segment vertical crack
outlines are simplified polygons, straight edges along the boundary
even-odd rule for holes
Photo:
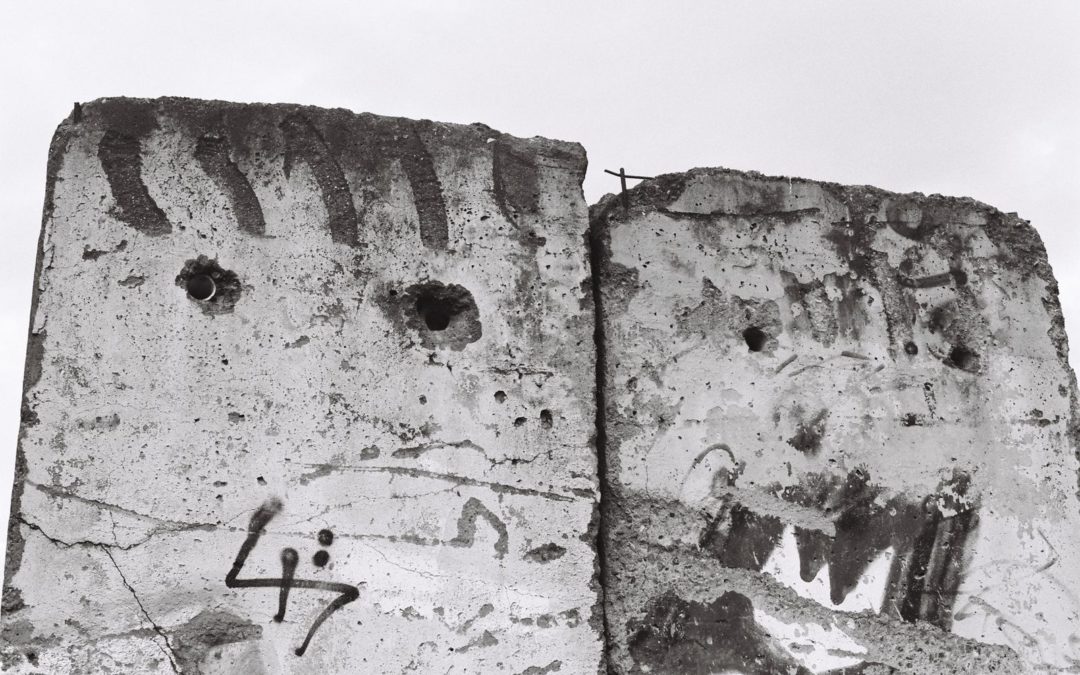
[[[596,220],[591,212],[587,239],[594,313],[594,328],[596,399],[595,418],[597,465],[597,472],[600,495],[596,550],[598,559],[604,646],[601,669],[609,673],[614,672],[610,661],[611,631],[607,609],[609,574],[607,556],[607,541],[611,502],[611,493],[607,468],[606,383],[607,364],[601,277],[601,265],[607,252]]]
[[[174,650],[165,631],[151,618],[141,601],[137,595],[135,590],[127,580],[112,554],[108,546],[104,545],[98,545],[107,555],[120,576],[123,583],[133,597],[146,621],[151,625],[153,629],[165,642],[165,648],[155,642],[158,647],[167,658],[173,672],[180,675],[177,665],[179,659]]]

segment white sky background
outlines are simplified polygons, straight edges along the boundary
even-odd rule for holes
[[[33,271],[50,137],[75,102],[106,96],[184,96],[242,101],[291,102],[450,122],[480,122],[519,136],[539,135],[582,142],[591,158],[584,189],[590,203],[619,184],[604,168],[651,175],[709,165],[876,186],[891,190],[971,196],[1031,220],[1045,240],[1060,286],[1070,336],[1080,336],[1080,113],[1080,2],[1072,0],[962,1],[719,1],[525,2],[464,0],[358,2],[185,0],[181,2],[22,1],[0,1],[0,503],[6,512],[13,468]]]

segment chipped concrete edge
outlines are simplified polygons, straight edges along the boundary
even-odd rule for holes
[[[50,144],[47,161],[45,193],[36,255],[31,304],[28,320],[26,357],[24,366],[19,429],[16,450],[14,478],[11,496],[4,575],[2,610],[6,615],[17,611],[23,606],[20,590],[10,585],[21,565],[24,546],[24,540],[21,531],[21,503],[27,467],[23,443],[26,428],[35,424],[35,412],[31,409],[28,393],[40,378],[44,356],[44,329],[41,334],[34,334],[34,322],[41,292],[46,229],[52,215],[54,191],[60,169],[70,139],[74,134],[80,110],[77,103],[74,111],[58,125]]]

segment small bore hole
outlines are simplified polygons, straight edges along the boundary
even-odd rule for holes
[[[760,352],[764,347],[767,340],[767,335],[760,328],[752,326],[743,331],[743,337],[749,350],[753,352]]]
[[[418,313],[423,319],[428,329],[434,331],[442,331],[447,328],[454,313],[450,305],[444,299],[423,295],[416,300],[416,309]]]
[[[328,529],[323,529],[318,532],[317,538],[320,544],[324,546],[328,546],[331,545],[334,539],[334,535],[332,531]]]
[[[495,402],[502,403],[506,400],[507,396],[504,391],[499,390],[494,393]]]
[[[546,429],[552,428],[553,424],[553,416],[550,410],[546,409],[542,409],[540,413],[541,426]]]
[[[188,280],[187,285],[187,293],[194,299],[200,301],[206,301],[212,299],[216,292],[216,284],[210,276],[205,274],[192,275]]]
[[[963,370],[972,370],[977,366],[978,360],[978,356],[974,351],[962,346],[954,346],[950,352],[949,359],[954,366]]]
[[[905,343],[904,348],[906,354],[914,356],[917,355],[919,350],[917,345],[913,341],[909,341]]]
[[[324,550],[319,550],[314,554],[313,559],[313,564],[318,567],[324,567],[328,563],[329,559],[329,553]]]

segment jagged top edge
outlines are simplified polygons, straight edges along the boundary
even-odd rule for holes
[[[581,143],[536,135],[529,137],[518,136],[500,131],[478,121],[468,124],[434,121],[426,118],[418,119],[367,112],[359,112],[341,107],[322,107],[314,105],[278,102],[274,103],[228,101],[217,99],[201,99],[188,97],[168,96],[149,98],[142,97],[106,96],[83,102],[76,102],[75,107],[85,113],[93,112],[98,109],[119,105],[148,107],[159,111],[163,110],[203,112],[215,109],[243,111],[253,113],[275,111],[279,114],[299,112],[319,117],[342,116],[376,118],[393,124],[419,123],[447,129],[473,133],[486,133],[503,138],[548,148],[557,152],[571,154],[584,163],[586,159],[586,151]],[[75,113],[74,109],[60,124],[61,128],[73,124]]]
[[[920,192],[897,192],[866,184],[845,184],[796,176],[772,175],[752,170],[740,170],[721,166],[711,167],[697,167],[681,172],[666,173],[644,180],[626,191],[632,206],[647,207],[657,207],[664,197],[677,197],[674,191],[680,189],[688,180],[701,176],[725,176],[771,182],[789,182],[820,186],[845,198],[849,198],[857,195],[877,199],[909,199],[913,201],[944,206],[969,208],[991,215],[1012,219],[1027,224],[1031,223],[1014,213],[1006,213],[991,205],[967,196],[950,196],[937,193],[927,194]],[[621,196],[617,193],[607,193],[592,205],[594,216],[602,214],[612,202]]]

